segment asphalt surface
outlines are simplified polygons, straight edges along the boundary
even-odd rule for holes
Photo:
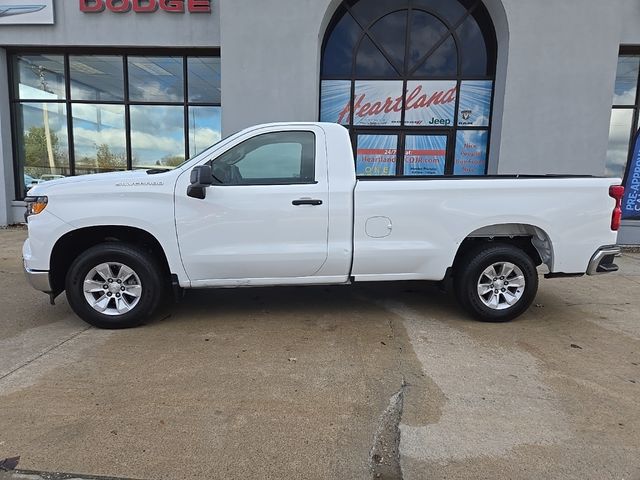
[[[86,478],[90,475],[133,479],[490,479],[640,479],[640,255],[624,255],[620,274],[593,278],[542,281],[536,305],[518,321],[503,325],[478,323],[465,318],[450,297],[420,283],[189,292],[181,304],[164,308],[148,325],[132,330],[112,332],[90,328],[74,316],[63,297],[52,308],[47,297],[29,289],[23,277],[19,250],[26,231],[0,229],[0,459],[20,455],[19,473],[0,473],[0,479]],[[69,471],[77,476],[51,474]]]

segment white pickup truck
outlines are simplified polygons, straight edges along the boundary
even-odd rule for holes
[[[524,312],[532,303],[539,287],[537,266],[546,265],[549,277],[590,275],[615,271],[616,240],[623,189],[618,180],[588,177],[428,177],[356,178],[352,145],[347,130],[340,125],[320,123],[287,123],[256,126],[227,138],[172,170],[129,171],[55,180],[37,185],[28,192],[27,213],[29,236],[23,247],[24,268],[31,285],[50,295],[52,301],[64,290],[72,309],[90,324],[104,328],[119,328],[137,325],[154,312],[165,292],[193,288],[336,284],[391,281],[436,281],[451,286],[464,309],[482,321],[509,321]]]

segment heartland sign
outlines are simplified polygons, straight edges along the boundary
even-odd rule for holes
[[[79,0],[80,11],[87,13],[100,13],[106,10],[116,13],[126,13],[132,10],[137,13],[152,13],[161,10],[172,13],[185,13],[186,10],[190,13],[211,13],[211,0]]]

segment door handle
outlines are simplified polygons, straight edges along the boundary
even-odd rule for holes
[[[315,206],[319,206],[323,204],[323,200],[311,199],[298,199],[300,200],[296,200],[292,201],[292,205],[297,206],[308,205]]]

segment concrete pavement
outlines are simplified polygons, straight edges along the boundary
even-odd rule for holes
[[[497,478],[640,479],[640,255],[625,255],[621,274],[594,278],[543,281],[536,308],[509,325],[480,324],[464,317],[449,297],[421,284],[376,285],[189,292],[182,304],[164,310],[149,325],[133,330],[110,332],[89,328],[74,316],[63,298],[52,308],[46,296],[30,290],[22,277],[18,246],[25,234],[24,230],[0,230],[0,288],[4,291],[0,321],[0,459],[21,454],[22,470],[145,479],[222,478],[368,479],[373,478],[437,479]],[[0,474],[0,480],[21,478],[14,474]]]

